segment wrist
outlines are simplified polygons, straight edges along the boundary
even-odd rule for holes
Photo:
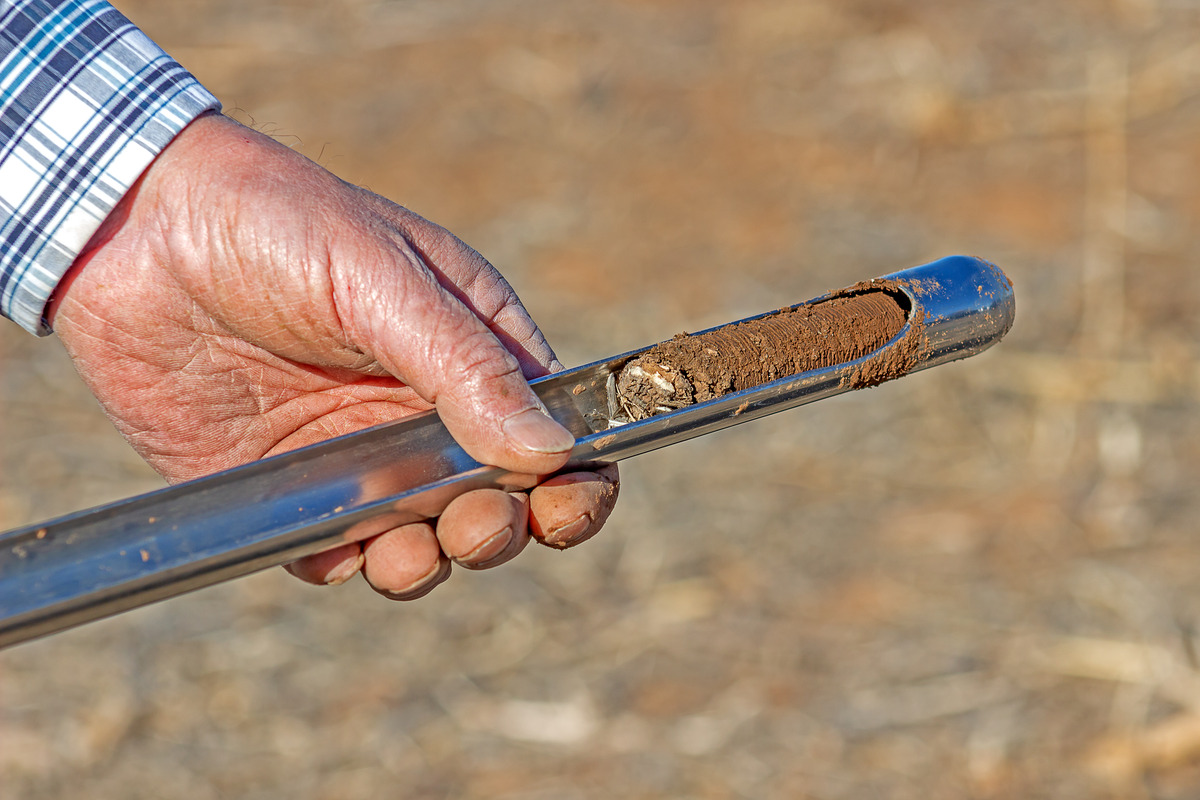
[[[140,205],[147,193],[159,199],[170,192],[147,191],[148,184],[158,184],[160,178],[178,168],[181,157],[191,155],[197,146],[196,142],[210,137],[215,125],[237,126],[217,111],[209,111],[202,114],[181,130],[128,189],[81,250],[54,289],[46,306],[45,317],[51,329],[63,300],[69,294],[78,275],[94,257],[130,226],[135,207]]]
[[[108,215],[74,260],[55,287],[47,303],[45,317],[50,329],[54,328],[55,319],[63,300],[67,296],[80,272],[86,265],[123,227],[128,219],[131,207],[140,188],[143,179],[139,178]]]

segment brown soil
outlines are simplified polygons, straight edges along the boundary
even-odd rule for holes
[[[769,316],[730,324],[699,335],[681,334],[627,363],[617,381],[618,400],[623,411],[635,421],[786,377],[854,361],[879,350],[899,334],[909,316],[896,294],[879,287],[854,287],[823,300],[786,309]],[[912,368],[911,347],[900,358],[881,359],[881,369],[855,372],[854,385],[870,385],[901,376]]]

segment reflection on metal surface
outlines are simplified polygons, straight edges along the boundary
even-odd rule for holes
[[[138,497],[0,535],[0,648],[276,565],[412,521],[434,517],[457,495],[475,488],[527,489],[533,479],[477,463],[454,442],[432,411]],[[982,260],[958,256],[884,276],[899,286],[910,302],[909,323],[886,347],[859,360],[790,377],[636,422],[613,425],[610,376],[646,348],[539,379],[532,386],[551,412],[577,439],[567,470],[615,461],[850,390],[856,370],[908,337],[916,323],[920,340],[915,371],[976,354],[998,341],[1010,329],[1016,309],[1010,282],[998,268]]]

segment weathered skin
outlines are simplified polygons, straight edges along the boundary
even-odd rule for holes
[[[157,159],[91,242],[51,305],[52,323],[79,371],[117,427],[158,472],[178,482],[435,407],[453,436],[476,459],[518,473],[543,476],[561,467],[573,442],[569,433],[544,414],[526,379],[561,368],[543,336],[499,273],[481,256],[443,229],[376,195],[346,183],[287,148],[216,113],[194,121]],[[451,558],[470,567],[493,566],[519,553],[518,545],[485,546],[506,529],[515,542],[532,527],[561,546],[586,539],[603,523],[614,500],[615,468],[610,474],[580,473],[565,491],[561,480],[551,484],[553,502],[539,502],[540,487],[513,503],[464,501],[473,511],[437,525],[412,525],[296,562],[289,570],[312,583],[340,583],[362,569],[374,587],[391,598],[419,597],[447,576]]]

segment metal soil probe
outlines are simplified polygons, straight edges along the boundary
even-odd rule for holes
[[[527,489],[531,479],[477,463],[456,444],[432,411],[116,503],[0,534],[0,648],[292,560],[410,522],[437,516],[455,496],[475,488]],[[996,266],[978,259],[955,256],[863,283],[810,302],[548,376],[531,384],[552,415],[577,437],[566,471],[619,460],[782,410],[979,353],[999,340],[1010,329],[1016,307],[1010,282]]]

